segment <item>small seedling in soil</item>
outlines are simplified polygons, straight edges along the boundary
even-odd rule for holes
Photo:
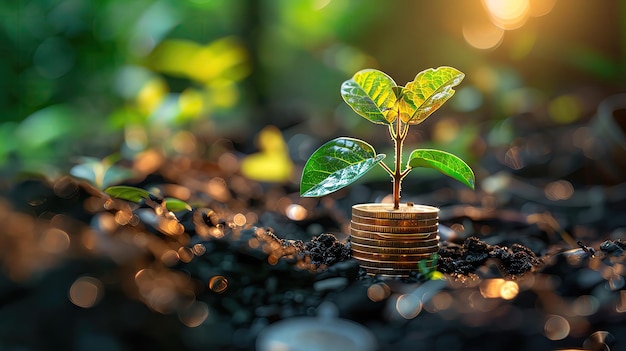
[[[429,260],[420,260],[418,264],[418,270],[419,274],[427,280],[441,280],[445,279],[444,275],[436,269],[439,256],[436,252],[435,254],[432,254]]]
[[[420,124],[447,101],[454,93],[453,87],[457,86],[464,77],[463,73],[452,67],[440,67],[421,71],[414,79],[403,87],[396,84],[392,78],[380,71],[373,69],[366,69],[358,72],[341,86],[341,94],[345,102],[358,114],[373,123],[387,126],[395,148],[395,161],[392,168],[382,162],[386,154],[377,154],[372,146],[363,140],[347,137],[340,137],[326,143],[314,152],[305,165],[301,181],[301,197],[320,197],[338,190],[354,182],[376,165],[380,165],[392,177],[393,187],[394,209],[399,209],[401,185],[402,181],[414,167],[426,167],[435,169],[457,180],[473,189],[475,181],[473,171],[463,160],[447,152],[431,149],[417,149],[412,151],[403,169],[402,150],[410,126]]]
[[[112,186],[104,190],[105,193],[112,197],[141,204],[142,203],[153,202],[160,205],[164,203],[167,210],[172,212],[187,211],[191,211],[192,207],[184,201],[174,198],[169,197],[165,198],[160,197],[140,188],[129,186]]]
[[[83,157],[79,158],[79,163],[70,169],[70,174],[75,177],[83,179],[89,182],[98,189],[103,189],[120,182],[133,178],[135,174],[132,170],[116,165],[117,162],[121,159],[120,155],[116,153],[108,156],[102,159],[98,159],[90,157]]]

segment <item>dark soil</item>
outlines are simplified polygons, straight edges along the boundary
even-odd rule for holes
[[[441,209],[439,267],[446,281],[430,281],[418,271],[403,280],[366,275],[351,257],[347,230],[351,200],[303,203],[307,218],[295,220],[274,204],[287,200],[294,205],[300,200],[289,188],[275,187],[241,193],[241,177],[222,178],[227,194],[198,191],[188,174],[174,176],[149,176],[145,182],[133,185],[160,190],[162,194],[137,204],[114,199],[76,179],[64,178],[53,183],[30,179],[15,185],[0,204],[0,307],[0,350],[254,350],[257,338],[277,322],[309,315],[319,326],[326,324],[321,317],[352,321],[365,328],[380,350],[549,350],[571,348],[595,350],[626,350],[626,305],[623,231],[618,226],[608,231],[599,223],[576,223],[554,208],[527,216],[516,210],[516,204],[498,211],[473,205],[456,206],[457,200],[433,194]],[[162,199],[178,186],[190,189],[194,210],[168,214]],[[195,180],[204,181],[219,177],[214,173]],[[264,186],[250,183],[248,190]],[[558,223],[570,223],[563,229]]]
[[[0,291],[0,345],[3,350],[70,350],[74,349],[133,350],[137,348],[191,350],[252,350],[260,333],[275,322],[299,316],[316,316],[324,303],[335,305],[337,317],[358,322],[374,335],[380,350],[446,349],[459,350],[478,349],[541,350],[583,346],[601,339],[614,350],[623,347],[625,299],[623,253],[626,245],[618,239],[595,242],[575,248],[561,248],[563,243],[533,224],[521,224],[509,219],[476,218],[473,223],[479,227],[489,224],[494,234],[481,237],[453,232],[445,224],[470,223],[461,217],[442,217],[442,244],[438,269],[447,276],[447,285],[433,285],[418,273],[402,280],[366,276],[350,256],[349,240],[340,232],[310,235],[311,225],[316,222],[341,224],[349,219],[313,207],[312,221],[293,221],[276,212],[259,213],[257,222],[240,226],[233,223],[234,214],[224,204],[209,200],[212,208],[200,207],[188,213],[166,214],[158,198],[137,205],[109,198],[85,184],[66,178],[61,182],[25,181],[10,194],[11,205],[3,202]],[[408,315],[394,307],[401,297],[419,291],[421,286],[432,288],[420,301],[419,308]],[[512,295],[499,295],[489,289],[505,282],[514,282]]]

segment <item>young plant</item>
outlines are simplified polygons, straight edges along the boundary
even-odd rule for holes
[[[191,211],[192,207],[184,201],[172,197],[162,198],[153,194],[146,190],[140,188],[129,186],[111,186],[104,190],[105,193],[112,197],[137,203],[150,200],[154,203],[160,204],[164,203],[164,207],[169,211],[175,212],[184,211]]]
[[[441,272],[437,270],[437,262],[440,256],[436,253],[431,255],[430,260],[423,259],[418,262],[418,271],[422,277],[426,280],[442,280],[446,278]]]
[[[351,184],[377,164],[390,174],[393,184],[394,209],[399,209],[401,185],[402,181],[414,167],[426,167],[435,169],[459,181],[473,189],[475,181],[473,171],[463,160],[447,152],[430,149],[417,149],[412,151],[404,168],[402,157],[403,144],[408,134],[409,126],[421,123],[455,94],[453,88],[465,78],[463,73],[452,67],[441,67],[421,71],[414,79],[403,87],[396,84],[392,78],[380,71],[373,69],[366,69],[358,72],[341,86],[341,94],[345,102],[358,114],[373,123],[387,126],[395,148],[395,161],[392,168],[382,162],[386,155],[377,153],[371,145],[362,140],[346,137],[340,137],[326,143],[314,152],[305,165],[301,180],[300,194],[304,197],[321,197]]]

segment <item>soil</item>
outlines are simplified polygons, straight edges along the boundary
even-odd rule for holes
[[[160,198],[152,198],[138,205],[110,198],[81,182],[67,178],[52,184],[39,180],[28,180],[14,187],[3,207],[2,258],[0,328],[0,349],[65,350],[77,349],[130,350],[140,348],[190,350],[254,350],[257,337],[272,324],[295,317],[319,315],[321,307],[330,304],[336,309],[335,318],[357,322],[373,335],[380,350],[438,349],[459,350],[481,349],[542,350],[570,347],[619,350],[624,347],[626,301],[624,295],[624,242],[618,239],[596,241],[565,249],[562,243],[535,224],[522,224],[511,218],[478,218],[473,222],[481,226],[488,222],[493,234],[464,236],[451,230],[469,219],[447,215],[442,207],[442,240],[438,270],[445,274],[446,282],[424,295],[415,309],[408,312],[398,309],[398,301],[433,283],[417,272],[409,278],[395,279],[365,275],[351,257],[349,240],[343,232],[309,234],[318,222],[341,229],[349,220],[317,206],[306,221],[294,221],[275,211],[260,212],[255,222],[237,225],[228,204],[210,200],[211,207],[197,207],[192,211],[168,215]],[[524,231],[524,236],[510,237]]]
[[[514,201],[516,188],[510,188],[511,201],[495,210],[481,194],[464,206],[458,198],[435,191],[418,200],[441,207],[439,269],[446,280],[430,280],[419,272],[402,279],[366,275],[351,256],[348,229],[351,195],[318,202],[301,202],[293,188],[253,183],[235,174],[225,175],[206,165],[196,165],[197,173],[163,169],[135,185],[159,194],[137,204],[111,198],[84,182],[67,177],[54,182],[31,178],[14,185],[0,203],[0,307],[0,350],[253,350],[259,337],[281,322],[309,316],[313,322],[297,340],[303,347],[320,338],[315,326],[329,325],[328,319],[354,322],[375,340],[376,350],[552,350],[559,349],[626,350],[626,307],[623,227],[602,219],[619,212],[621,202],[600,217],[578,215],[594,208],[534,208],[534,212]],[[194,210],[169,213],[162,197],[185,193]],[[348,337],[348,330],[325,331],[326,351],[342,344],[332,337]],[[294,218],[284,209],[296,204],[304,216]],[[296,335],[294,330],[278,331]]]

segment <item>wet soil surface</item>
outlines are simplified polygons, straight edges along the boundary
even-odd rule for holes
[[[595,234],[574,225],[562,229],[552,214],[523,215],[513,210],[495,211],[441,202],[439,267],[446,280],[430,280],[417,269],[411,277],[395,278],[366,275],[351,256],[347,230],[349,207],[340,202],[299,204],[288,190],[264,189],[264,194],[276,192],[279,200],[292,199],[289,205],[273,209],[251,194],[243,204],[232,187],[233,180],[223,181],[229,197],[192,193],[193,211],[168,213],[160,196],[136,204],[111,198],[88,185],[68,177],[54,183],[31,179],[16,185],[0,204],[0,265],[0,350],[254,350],[259,339],[280,322],[310,316],[310,324],[303,330],[285,328],[273,332],[296,336],[301,347],[321,338],[327,341],[325,348],[349,350],[350,329],[322,333],[318,329],[334,320],[350,320],[373,340],[372,350],[549,350],[571,348],[594,350],[626,350],[625,245],[620,228]],[[174,185],[189,184],[179,177],[175,181],[156,183],[165,196]],[[294,209],[307,214],[293,219]]]

